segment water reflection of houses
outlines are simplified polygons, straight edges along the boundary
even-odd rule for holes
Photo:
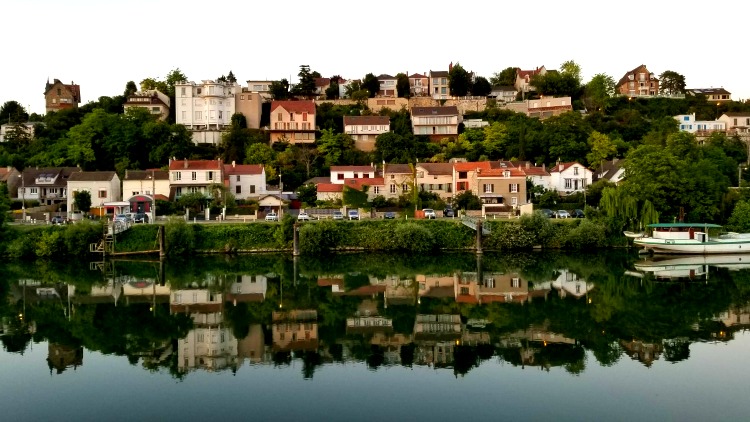
[[[527,328],[503,335],[498,339],[498,347],[501,351],[503,359],[514,365],[538,367],[545,369],[549,369],[551,365],[544,352],[544,348],[553,347],[559,349],[568,349],[578,347],[577,343],[575,340],[556,333],[549,330],[549,323],[545,322],[544,324],[538,325],[532,325]]]
[[[199,368],[214,371],[237,366],[238,348],[237,341],[232,332],[224,323],[224,297],[222,293],[216,292],[209,288],[196,288],[192,289],[179,289],[171,292],[170,309],[172,313],[184,313],[190,316],[193,322],[193,327],[184,338],[178,340],[178,368],[183,371]]]
[[[227,302],[231,302],[235,305],[238,303],[262,302],[265,298],[267,292],[268,282],[267,276],[263,275],[237,275],[229,287],[226,297]]]
[[[316,351],[318,347],[318,335],[317,310],[292,310],[285,312],[273,312],[272,317],[273,322],[272,329],[273,348],[274,352],[311,351]]]
[[[541,292],[548,292],[553,289],[556,290],[561,298],[571,296],[577,299],[584,297],[595,287],[594,283],[581,278],[577,274],[565,269],[561,269],[556,279],[551,281],[533,284],[532,291]]]
[[[411,342],[411,336],[406,335],[393,332],[393,319],[379,315],[379,313],[376,300],[366,299],[360,303],[354,316],[347,318],[346,334],[362,335],[371,346],[377,347],[382,351],[385,365],[397,364],[401,362],[400,353],[401,347]],[[344,347],[351,346],[345,342]],[[347,351],[344,355],[352,354]]]
[[[647,367],[651,367],[654,361],[659,359],[660,355],[664,350],[662,343],[651,343],[633,339],[632,341],[621,340],[620,344],[623,348],[625,353],[632,359],[639,361]]]
[[[532,299],[529,293],[529,282],[516,272],[486,272],[481,274],[473,272],[465,272],[460,275],[458,284],[456,288],[456,298],[458,302],[483,304],[496,302],[503,303],[520,303],[522,304]]]
[[[380,287],[384,289],[384,307],[402,305],[413,306],[417,301],[417,293],[415,286],[414,279],[410,278],[405,278],[395,275],[388,275],[383,278],[373,276],[369,276],[371,286]]]
[[[437,367],[446,367],[452,365],[454,356],[454,349],[460,341],[462,334],[462,328],[460,315],[448,314],[419,314],[416,316],[413,334],[416,347],[415,354],[415,363]]]

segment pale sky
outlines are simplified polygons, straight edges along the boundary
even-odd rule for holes
[[[725,87],[735,100],[750,98],[750,84],[742,47],[747,39],[746,21],[750,11],[750,2],[720,0],[711,2],[658,0],[636,3],[584,0],[417,2],[401,0],[362,1],[323,0],[249,1],[226,0],[215,2],[184,0],[3,0],[0,4],[0,39],[4,43],[0,72],[0,104],[14,99],[32,112],[44,113],[44,86],[48,78],[77,83],[81,86],[82,105],[99,97],[121,95],[127,81],[153,77],[163,78],[172,68],[179,68],[192,80],[214,79],[231,70],[243,86],[246,80],[291,78],[295,83],[300,64],[306,64],[326,77],[336,74],[351,80],[369,74],[447,70],[450,61],[486,77],[509,66],[530,69],[543,65],[550,69],[571,58],[582,67],[584,84],[596,73],[606,73],[618,81],[626,72],[642,64],[657,75],[668,69],[685,75],[688,88]]]

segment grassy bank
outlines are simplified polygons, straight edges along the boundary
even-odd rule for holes
[[[447,250],[472,250],[475,246],[476,232],[457,220],[366,220],[362,221],[319,221],[299,224],[300,251],[306,255],[348,250],[398,252],[422,254]],[[165,226],[165,247],[169,256],[184,256],[196,253],[235,253],[273,251],[290,251],[292,247],[294,220],[288,217],[279,223],[189,224],[180,219],[169,221]],[[514,220],[489,220],[484,223],[491,233],[483,237],[483,248],[487,250],[526,250],[534,248],[557,249],[600,249],[625,244],[620,233],[611,233],[605,224],[592,221],[575,219],[555,221],[536,215]],[[91,245],[101,241],[105,226],[97,222],[83,221],[69,226],[11,226],[4,231],[0,240],[0,254],[16,258],[64,258],[86,256]],[[159,250],[158,225],[135,225],[116,237],[115,252],[138,252]]]

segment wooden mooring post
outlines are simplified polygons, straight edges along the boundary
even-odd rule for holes
[[[476,223],[476,254],[480,255],[484,252],[482,250],[483,232],[482,234],[483,228],[483,223],[481,219],[479,219]]]
[[[300,229],[298,224],[294,222],[293,229],[293,256],[296,256],[295,257],[300,255],[299,240],[299,231]]]

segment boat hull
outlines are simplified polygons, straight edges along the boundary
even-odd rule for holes
[[[634,244],[654,252],[654,253],[677,254],[735,254],[750,253],[750,238],[730,239],[712,239],[705,242],[693,239],[666,239],[640,238],[634,240]]]

